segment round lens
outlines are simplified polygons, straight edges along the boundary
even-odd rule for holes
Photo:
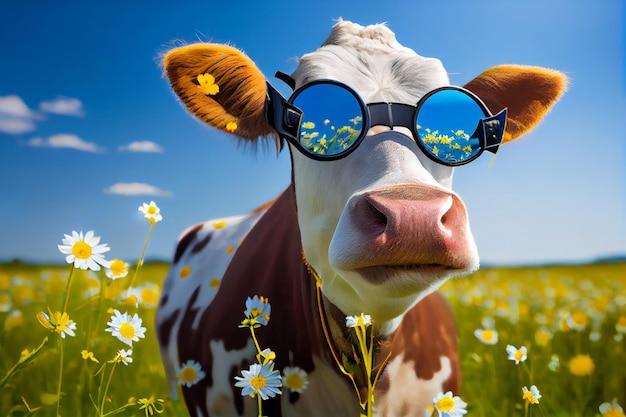
[[[306,150],[312,154],[319,156],[334,156],[344,152],[353,146],[363,131],[363,111],[359,99],[350,91],[339,85],[331,83],[318,83],[309,86],[300,91],[293,99],[292,104],[302,111],[302,122],[299,135],[299,143]]]
[[[485,117],[485,113],[482,107],[469,95],[463,91],[454,89],[443,89],[437,91],[425,99],[419,107],[416,122],[416,129],[418,133],[418,139],[430,156],[446,164],[462,164],[470,161],[479,155],[482,150],[482,138],[478,137],[477,130],[481,119]]]

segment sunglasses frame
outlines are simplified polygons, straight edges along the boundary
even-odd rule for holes
[[[280,138],[286,140],[303,154],[312,159],[322,161],[330,161],[344,158],[355,150],[366,136],[371,126],[382,125],[389,127],[400,126],[408,128],[412,133],[414,140],[422,152],[430,159],[440,164],[448,166],[457,166],[466,164],[476,159],[486,150],[495,154],[501,143],[506,123],[507,108],[493,115],[479,97],[470,91],[459,86],[446,86],[435,89],[427,93],[414,105],[399,103],[385,103],[381,102],[366,104],[360,95],[347,84],[332,79],[319,79],[306,84],[295,90],[287,101],[267,80],[267,92],[265,104],[265,113],[267,121],[277,132]],[[302,145],[299,140],[302,123],[302,111],[292,104],[302,91],[319,84],[330,84],[342,88],[351,94],[360,107],[362,115],[362,130],[356,140],[344,151],[330,155],[313,153]],[[480,145],[479,152],[465,160],[452,162],[439,158],[431,153],[420,140],[416,125],[420,109],[429,97],[444,90],[452,90],[459,91],[467,95],[477,104],[484,114],[485,118],[480,119],[473,137],[477,132]],[[292,78],[281,72],[277,72],[276,77],[284,81],[293,89],[295,83]]]

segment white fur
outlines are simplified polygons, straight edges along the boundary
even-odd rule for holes
[[[428,380],[419,379],[415,373],[415,363],[411,361],[404,362],[404,355],[400,355],[391,360],[386,369],[390,386],[384,396],[376,397],[376,415],[388,417],[423,416],[428,405],[432,405],[432,400],[438,393],[443,391],[443,384],[450,376],[452,372],[449,358],[444,356],[440,357],[440,370],[434,374],[432,379]]]

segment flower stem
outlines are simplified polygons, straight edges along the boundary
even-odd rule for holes
[[[69,301],[71,288],[71,285],[73,278],[75,268],[73,263],[72,265],[68,279],[67,286],[65,292],[65,296],[63,308],[62,313],[68,312],[67,311],[67,309]]]
[[[63,369],[63,364],[64,360],[62,339],[59,336],[58,340],[59,352],[59,376],[57,392],[57,411],[56,415],[59,417],[60,415],[61,390],[62,385]]]
[[[155,224],[155,222],[151,221],[151,226],[146,239],[144,245],[141,256],[137,264],[133,275],[130,281],[128,288],[132,288],[135,282],[138,272],[140,268],[143,264],[144,259],[148,244],[150,240],[152,232],[153,232]]]
[[[101,417],[105,415],[104,412],[104,408],[108,391],[117,362],[118,361],[114,362],[110,373],[103,393],[101,405],[100,410],[100,415]]]
[[[257,396],[258,412],[258,417],[263,417],[262,412],[262,399],[260,394],[255,395]]]
[[[254,330],[254,329],[251,325],[250,329],[251,335],[256,348],[258,353],[260,354],[261,352],[260,346],[257,340]]]

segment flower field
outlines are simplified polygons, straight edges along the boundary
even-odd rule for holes
[[[486,268],[470,276],[446,283],[443,289],[457,317],[463,372],[462,390],[458,394],[467,405],[467,416],[624,416],[622,407],[626,405],[626,263],[607,263],[573,266]],[[84,270],[74,264],[48,266],[11,263],[0,265],[0,413],[4,416],[102,416],[187,415],[182,399],[172,401],[160,360],[153,321],[159,290],[167,270],[166,263],[147,263],[139,268],[111,261],[100,271]],[[59,250],[68,257],[78,241],[87,242],[94,250],[88,258],[97,260],[105,251],[94,236],[67,236]],[[450,403],[450,398],[442,395],[437,404]],[[87,256],[78,250],[75,257]]]

